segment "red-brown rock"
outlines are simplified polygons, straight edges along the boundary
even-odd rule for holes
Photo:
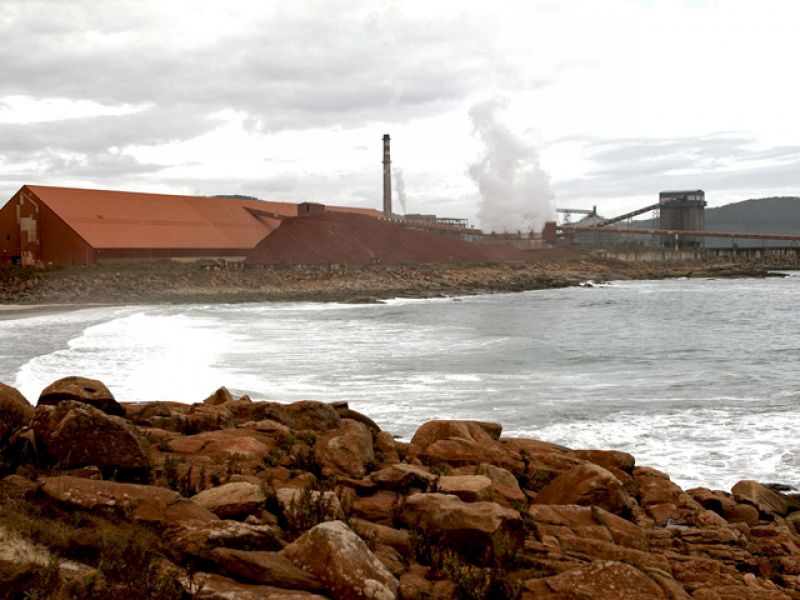
[[[389,546],[398,551],[402,556],[411,557],[412,553],[412,548],[408,531],[394,528],[356,518],[352,524],[353,530],[366,541]]]
[[[498,441],[501,430],[500,424],[472,421],[455,421],[437,420],[424,423],[416,432],[411,441],[408,452],[409,457],[417,458],[428,464],[445,464],[453,466],[472,465],[488,463],[503,467],[515,472],[521,472],[523,464],[519,457],[508,450]]]
[[[608,561],[595,561],[590,565],[570,570],[555,576],[542,579],[529,580],[525,582],[525,590],[521,596],[521,600],[672,600],[659,585],[641,571],[632,566],[618,562]]]
[[[162,487],[104,481],[98,481],[66,476],[42,478],[41,489],[43,493],[65,504],[93,511],[106,511],[137,520],[158,523],[164,525],[177,521],[190,520],[198,520],[204,522],[214,521],[218,519],[213,513],[172,491]]]
[[[324,582],[326,591],[334,598],[345,600],[396,600],[399,582],[370,551],[365,543],[341,521],[331,521],[315,526],[283,550],[282,553],[300,567],[314,575]]]
[[[782,592],[741,586],[715,586],[713,587],[706,587],[698,589],[692,596],[692,600],[791,600],[790,596]]]
[[[300,401],[289,404],[284,404],[269,402],[263,402],[249,403],[248,410],[251,416],[248,420],[270,419],[278,421],[295,431],[308,430],[320,433],[338,428],[342,425],[340,417],[334,408],[328,404],[315,401]]]
[[[482,475],[490,479],[492,483],[492,496],[491,500],[505,506],[514,503],[526,502],[526,497],[520,487],[518,480],[510,471],[494,465],[484,463],[480,465],[476,471],[476,475]]]
[[[380,463],[381,466],[385,466],[400,463],[400,458],[396,443],[391,434],[386,431],[380,431],[374,435],[373,443],[376,460]]]
[[[410,488],[415,488],[421,491],[426,490],[433,482],[437,478],[427,468],[420,466],[403,463],[399,463],[382,469],[370,475],[370,479],[383,488],[403,492],[407,492]]]
[[[642,551],[649,550],[647,537],[642,529],[630,522],[595,506],[589,507],[574,505],[544,505],[534,504],[529,507],[529,515],[535,523],[540,535],[552,535],[559,540],[578,537],[609,542]]]
[[[109,415],[87,404],[66,400],[54,406],[45,405],[36,407],[33,422],[33,428],[38,448],[49,458],[63,467],[76,467],[94,465],[105,471],[116,471],[118,476],[146,478],[150,467],[150,460],[146,441],[136,428],[120,417]]]
[[[10,437],[17,430],[28,425],[34,414],[34,409],[19,391],[10,386],[0,383],[0,449]]]
[[[550,451],[548,452],[526,452],[523,456],[525,463],[525,471],[520,475],[521,487],[537,492],[547,485],[557,477],[569,470],[586,463],[582,459],[557,452]]]
[[[739,502],[745,502],[757,508],[763,516],[772,518],[776,516],[785,517],[791,512],[800,510],[800,500],[793,498],[772,490],[757,482],[744,479],[733,486],[732,491],[735,499]]]
[[[54,405],[66,400],[78,402],[90,405],[110,415],[125,416],[125,411],[105,385],[101,381],[75,376],[71,376],[59,380],[46,387],[41,393],[37,405]]]
[[[216,405],[220,405],[230,401],[234,401],[235,399],[227,388],[223,386],[219,388],[210,396],[203,401],[204,404]]]
[[[172,550],[183,556],[206,559],[213,548],[221,547],[245,550],[262,551],[273,551],[282,549],[286,544],[280,539],[278,528],[267,525],[254,525],[231,520],[202,521],[194,520],[183,520],[169,524],[164,533],[164,539]]]
[[[438,491],[444,494],[451,494],[456,496],[466,502],[487,501],[491,500],[493,488],[492,482],[489,478],[482,475],[456,475],[450,476],[444,475],[439,478],[438,483]]]
[[[200,572],[194,574],[191,579],[187,577],[181,578],[181,584],[190,596],[199,600],[329,600],[328,596],[320,595],[310,592],[299,590],[289,590],[263,585],[243,583],[227,577],[211,573]]]
[[[265,504],[266,497],[260,486],[241,481],[243,482],[232,482],[205,490],[192,497],[193,501],[214,513],[221,518],[229,518],[242,517],[252,513]]]
[[[570,453],[579,458],[600,466],[609,470],[616,469],[630,474],[635,466],[635,458],[630,454],[625,452],[612,450],[584,449],[586,450],[575,450]]]
[[[323,475],[331,475],[339,473],[358,478],[363,477],[367,472],[367,466],[375,459],[372,434],[368,427],[361,422],[345,419],[342,427],[327,432],[320,437],[315,444],[314,451],[316,458],[323,468]]]
[[[596,506],[618,515],[627,515],[631,512],[632,501],[623,488],[621,482],[608,471],[594,464],[588,463],[573,468],[559,476],[539,491],[533,501],[537,504],[575,504],[585,506]]]
[[[437,542],[456,550],[469,560],[478,563],[490,562],[499,551],[516,551],[524,545],[524,535],[522,518],[517,511],[504,507],[492,502],[464,502],[455,496],[436,493],[418,493],[407,497],[402,509],[402,519],[409,529],[425,532]]]
[[[323,587],[320,580],[308,572],[300,568],[293,562],[278,552],[254,551],[247,551],[225,548],[214,548],[210,554],[210,558],[219,565],[226,574],[243,578],[249,581],[283,588],[313,591],[321,591]]]
[[[222,465],[234,463],[239,471],[255,471],[262,468],[274,442],[269,436],[252,430],[236,428],[205,432],[195,435],[178,438],[169,442],[167,446],[171,452],[198,457],[208,457]]]
[[[351,508],[353,516],[376,523],[388,526],[392,526],[402,503],[402,496],[390,490],[381,490],[371,495],[356,498],[353,502]]]
[[[635,467],[633,473],[634,482],[637,489],[637,498],[640,505],[658,526],[663,526],[671,519],[682,525],[688,525],[692,524],[701,525],[709,521],[710,516],[702,514],[707,511],[688,494],[670,480],[668,475],[654,469],[643,467]]]

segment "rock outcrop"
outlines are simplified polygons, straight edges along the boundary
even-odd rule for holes
[[[699,488],[684,490],[664,473],[637,463],[629,453],[596,449],[571,449],[544,441],[503,437],[499,424],[470,421],[434,421],[422,424],[409,443],[399,441],[344,403],[332,405],[311,401],[283,404],[234,398],[222,388],[203,401],[189,406],[165,401],[98,407],[88,401],[112,395],[97,381],[92,389],[57,399],[49,394],[35,409],[14,389],[0,384],[0,449],[5,477],[0,480],[0,589],[37,597],[122,597],[347,600],[365,598],[413,600],[475,599],[548,600],[777,600],[800,599],[800,499],[758,482],[743,480],[728,491]],[[82,378],[69,378],[47,389],[73,389]]]

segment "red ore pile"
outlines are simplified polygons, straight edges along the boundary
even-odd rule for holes
[[[284,220],[279,228],[260,242],[245,262],[257,264],[338,264],[361,265],[373,263],[395,264],[412,263],[477,263],[519,261],[530,258],[530,254],[509,246],[483,245],[467,242],[450,236],[434,234],[409,229],[399,225],[364,215],[331,212]]]

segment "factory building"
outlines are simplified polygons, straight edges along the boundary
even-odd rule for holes
[[[297,204],[231,197],[186,196],[24,185],[0,211],[0,264],[44,265],[53,264],[94,264],[99,262],[126,260],[224,258],[228,260],[243,260],[258,243],[277,228],[283,219],[301,214]],[[377,217],[379,211],[304,204],[304,214],[322,211],[367,213]]]

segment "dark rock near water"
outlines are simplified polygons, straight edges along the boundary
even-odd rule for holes
[[[99,381],[82,377],[72,376],[58,380],[46,387],[41,393],[37,405],[55,405],[63,401],[70,400],[90,405],[110,415],[124,416],[124,410],[104,384]]]

